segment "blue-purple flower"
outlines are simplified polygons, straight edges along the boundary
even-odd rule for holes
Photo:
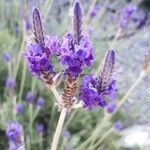
[[[91,9],[90,14],[91,19],[92,18],[96,16],[100,10],[101,6],[100,4],[97,4]]]
[[[133,13],[137,10],[137,6],[133,5],[126,5],[123,9],[122,14],[121,12],[119,23],[119,27],[123,29],[127,26],[129,20]]]
[[[90,109],[98,106],[103,107],[105,107],[107,104],[108,98],[113,101],[116,95],[116,90],[115,81],[113,78],[113,72],[115,60],[115,53],[113,50],[109,50],[106,56],[104,63],[103,68],[99,76],[98,77],[94,77],[94,75],[89,75],[85,76],[82,82],[80,90],[80,99],[83,103],[83,106]]]
[[[8,52],[4,52],[2,56],[4,62],[9,62],[11,59],[11,54]]]
[[[29,71],[34,75],[39,76],[37,77],[41,78],[41,76],[44,71],[49,72],[53,72],[53,67],[50,60],[50,56],[46,53],[41,45],[37,43],[33,42],[34,43],[27,43],[26,49],[25,56],[27,63]]]
[[[24,105],[21,103],[17,103],[16,106],[16,113],[19,114],[23,113],[25,109]]]
[[[123,125],[121,121],[120,120],[114,123],[114,129],[118,130],[116,131],[121,131],[123,129]]]
[[[17,122],[10,122],[7,126],[6,130],[6,134],[9,140],[9,150],[19,150],[24,146],[24,142],[23,131],[22,125]]]
[[[106,106],[106,110],[109,114],[110,113],[114,112],[117,106],[114,102],[111,102],[107,104]]]
[[[14,79],[12,78],[7,78],[5,84],[6,88],[9,89],[13,89],[16,85],[16,83]]]
[[[27,31],[31,30],[32,28],[31,22],[30,22],[28,18],[25,18],[25,27]]]
[[[37,99],[36,106],[40,108],[44,107],[45,102],[43,98],[40,97]]]
[[[43,134],[44,130],[44,125],[42,124],[37,124],[36,126],[36,130],[39,134]]]
[[[98,106],[103,107],[107,104],[106,103],[104,99],[103,100],[103,96],[98,93],[98,88],[97,90],[98,85],[98,81],[99,80],[95,79],[93,75],[88,75],[86,76],[85,76],[82,82],[82,84],[80,90],[80,98],[83,103],[84,107],[86,107],[90,109]]]
[[[62,64],[67,66],[66,73],[72,75],[70,76],[76,77],[80,74],[84,65],[90,67],[92,63],[94,58],[93,49],[91,42],[88,36],[84,34],[81,39],[79,43],[79,45],[73,43],[73,37],[72,33],[67,33],[63,38],[61,47],[61,51],[60,60]]]
[[[26,94],[25,98],[28,103],[32,103],[33,101],[33,93],[30,91],[29,90]]]
[[[71,135],[69,131],[65,129],[63,132],[63,136],[67,141],[71,136]]]

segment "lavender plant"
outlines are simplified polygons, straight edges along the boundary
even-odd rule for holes
[[[149,72],[150,54],[148,53],[145,58],[144,66],[139,76],[126,93],[118,100],[118,91],[116,87],[117,80],[117,76],[115,73],[117,58],[116,50],[114,50],[114,44],[118,39],[118,35],[115,36],[112,43],[107,51],[102,63],[97,70],[93,65],[96,56],[94,55],[95,49],[92,39],[92,35],[86,28],[87,23],[94,24],[96,19],[102,21],[106,10],[106,5],[110,2],[107,0],[101,8],[97,5],[98,1],[94,0],[91,6],[88,10],[89,14],[85,18],[80,0],[75,0],[72,10],[72,22],[68,31],[62,35],[46,35],[44,31],[42,17],[43,16],[44,23],[47,19],[51,6],[46,5],[54,2],[48,0],[44,2],[44,10],[42,15],[37,7],[33,7],[32,18],[32,26],[28,14],[28,6],[25,1],[25,6],[23,18],[23,37],[20,51],[18,55],[15,67],[13,68],[14,58],[8,53],[4,53],[3,58],[4,62],[8,65],[8,77],[5,83],[7,97],[4,97],[7,101],[0,106],[0,119],[2,123],[0,124],[6,132],[8,138],[10,150],[20,149],[24,150],[33,149],[38,146],[39,149],[49,149],[53,150],[62,149],[75,149],[80,150],[87,149],[91,150],[100,149],[103,144],[109,136],[118,133],[122,130],[123,126],[121,121],[112,119],[119,109],[128,99],[135,89]],[[118,30],[124,31],[133,12],[137,10],[136,7],[129,6],[124,8],[118,24]],[[77,134],[72,133],[72,129],[67,129],[72,127],[74,122],[79,121],[79,113],[84,121],[76,124],[73,126],[79,126]],[[26,64],[28,70],[33,77],[30,86],[30,81],[26,82],[28,75],[26,72]],[[55,122],[57,115],[57,110],[60,115],[57,125]],[[45,86],[48,90],[48,96],[43,98],[45,91]],[[89,122],[88,118],[93,119],[86,128],[85,122]],[[96,111],[101,112],[99,117],[92,112]],[[21,58],[22,52],[25,60],[22,65]],[[54,95],[55,99],[52,102],[51,91]],[[22,75],[20,78],[20,64],[22,66],[21,71]],[[44,89],[44,91],[41,96],[40,89]],[[11,120],[13,120],[7,126],[5,125]],[[88,137],[83,138],[82,135],[88,135]],[[18,80],[19,82],[20,89],[18,89]],[[24,40],[27,39],[24,47]],[[60,138],[64,138],[61,142]],[[37,82],[38,80],[43,83]],[[78,115],[77,119],[74,118]],[[53,104],[52,108],[50,105]],[[102,57],[98,55],[97,57]],[[82,130],[82,125],[84,126]]]

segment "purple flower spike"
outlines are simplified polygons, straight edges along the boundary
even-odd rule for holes
[[[17,122],[10,122],[7,127],[6,130],[6,134],[9,140],[9,150],[17,150],[21,149],[21,146],[23,149],[24,143],[23,133],[23,129],[21,125],[22,124],[20,124]]]
[[[109,87],[111,83],[111,80],[113,72],[115,61],[115,52],[113,50],[109,50],[107,53],[104,63],[103,68],[100,74],[100,80],[99,78],[100,84],[99,84],[100,86],[100,91],[102,91]]]
[[[102,95],[99,94],[97,89],[98,83],[99,82],[95,79],[93,75],[87,75],[89,76],[85,76],[82,83],[80,90],[80,98],[83,103],[84,107],[87,108],[91,109],[98,106],[103,107],[107,106],[106,105],[106,104],[105,100],[104,100]]]
[[[123,10],[123,11],[120,17],[119,24],[120,28],[124,29],[127,25],[130,17],[131,17],[133,13],[137,10],[137,6],[133,5],[128,5],[124,7]]]
[[[111,102],[107,104],[106,109],[108,113],[110,113],[114,112],[114,111],[116,108],[117,107],[115,103]]]
[[[9,52],[4,52],[2,56],[4,62],[9,62],[11,60],[11,56]]]
[[[27,93],[25,97],[25,98],[28,103],[32,103],[33,101],[33,93],[31,91],[27,92]]]
[[[58,54],[58,51],[60,51],[58,42],[59,40],[55,37],[53,37],[45,36],[43,32],[42,23],[40,15],[40,13],[37,7],[36,6],[33,10],[32,18],[33,20],[33,30],[35,37],[35,41],[28,41],[26,45],[26,49],[24,55],[25,58],[27,63],[28,69],[33,76],[36,76],[47,84],[50,85],[54,84],[53,83],[53,75],[55,74],[52,63],[51,62],[51,54]]]
[[[73,16],[74,14],[73,19],[73,33],[74,43],[78,44],[78,46],[81,38],[82,28],[82,10],[80,2],[76,0],[74,4],[73,11]]]
[[[36,129],[36,130],[39,134],[43,134],[44,130],[44,125],[42,124],[37,124]]]
[[[23,104],[19,103],[17,103],[16,106],[16,113],[19,114],[23,113],[25,109]]]
[[[33,25],[34,33],[36,38],[36,42],[40,44],[39,45],[43,47],[44,45],[44,38],[42,24],[40,13],[37,7],[36,6],[33,10],[32,19],[33,17]]]
[[[40,108],[44,107],[44,103],[45,103],[44,99],[40,97],[40,99],[39,97],[36,103],[36,105]]]
[[[93,47],[91,43],[90,39],[88,35],[81,30],[83,30],[82,25],[82,10],[80,1],[78,1],[76,0],[74,4],[73,11],[73,12],[72,31],[67,33],[62,39],[60,46],[61,49],[60,60],[62,64],[67,66],[66,71],[65,69],[66,74],[67,74],[73,77],[78,77],[78,76],[82,71],[83,66],[85,65],[89,67],[90,67],[93,61],[94,57],[93,51]]]
[[[6,88],[8,89],[12,89],[16,86],[16,82],[15,81],[13,78],[7,78],[7,79],[5,83]]]
[[[85,76],[81,85],[80,92],[80,98],[83,103],[84,107],[90,109],[98,106],[103,107],[104,107],[107,105],[106,98],[107,96],[110,100],[114,100],[116,97],[116,88],[115,83],[116,81],[112,78],[114,68],[115,60],[115,53],[113,50],[109,50],[107,54],[105,59],[103,68],[99,76],[100,77],[95,77],[92,75]],[[113,111],[114,107],[112,108],[108,108],[112,110],[109,110],[110,112]]]
[[[118,121],[114,123],[114,127],[117,131],[121,131],[123,128],[122,122],[120,121]]]

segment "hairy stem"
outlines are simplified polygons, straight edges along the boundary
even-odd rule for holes
[[[59,140],[63,126],[65,120],[66,114],[66,109],[62,109],[58,122],[54,135],[52,143],[51,150],[57,150],[57,148]]]
[[[59,104],[61,100],[61,99],[56,89],[56,87],[52,86],[50,87],[49,87],[53,93],[58,103]]]

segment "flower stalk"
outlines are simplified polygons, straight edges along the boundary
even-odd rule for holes
[[[56,131],[55,131],[52,143],[51,150],[57,150],[57,148],[60,137],[62,130],[66,115],[67,110],[66,109],[62,109],[61,113],[60,114],[60,115],[56,129]]]

